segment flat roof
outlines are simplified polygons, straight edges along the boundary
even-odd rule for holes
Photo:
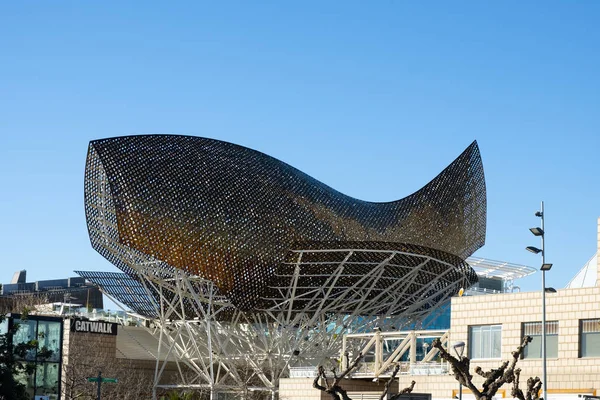
[[[478,257],[470,257],[465,261],[474,269],[478,276],[493,278],[500,278],[506,280],[512,280],[522,278],[530,275],[537,271],[535,268],[528,266],[501,261],[492,260]]]

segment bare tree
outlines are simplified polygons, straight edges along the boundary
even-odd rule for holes
[[[11,296],[3,297],[0,301],[0,313],[4,314],[18,312],[16,313],[28,314],[37,311],[37,307],[49,302],[48,296],[44,293],[39,293],[29,292],[31,293],[17,294]]]
[[[318,366],[317,375],[313,382],[313,387],[327,393],[335,400],[352,400],[348,395],[346,390],[340,386],[340,381],[344,378],[358,366],[364,355],[359,354],[354,360],[350,366],[338,376],[335,368],[331,369],[333,375],[333,379],[330,383],[330,378],[327,377],[323,366]],[[387,397],[391,384],[394,380],[399,370],[399,364],[394,369],[391,377],[386,384],[379,400],[383,400]],[[401,395],[411,393],[415,385],[415,381],[412,381],[410,386],[403,389],[397,394],[393,396],[390,400],[395,400],[399,399]],[[324,382],[325,387],[319,383],[322,378]]]
[[[519,387],[519,383],[521,370],[518,368],[514,370],[515,378],[513,382],[513,386],[511,390],[511,395],[515,398],[522,400],[540,400],[539,393],[542,387],[542,383],[539,377],[532,377],[528,378],[527,383],[527,387],[525,395]]]
[[[389,380],[387,381],[383,391],[380,397],[380,400],[385,400],[389,391],[390,387],[394,380],[400,368],[400,365],[396,365]],[[396,395],[392,396],[389,400],[398,400],[402,395],[411,393],[414,387],[416,382],[413,380],[409,386],[399,391]]]
[[[86,378],[97,376],[100,371],[104,377],[118,377],[118,383],[102,383],[102,398],[120,400],[136,398],[151,398],[153,383],[153,374],[151,369],[140,369],[139,364],[135,365],[131,360],[115,358],[114,354],[108,354],[99,350],[96,346],[74,339],[70,344],[68,352],[68,362],[64,364],[61,384],[64,398],[68,400],[87,400],[96,398],[96,383],[90,383]]]
[[[528,379],[527,393],[525,395],[519,387],[520,369],[515,369],[517,362],[521,357],[526,346],[531,342],[532,338],[526,335],[517,350],[512,352],[512,359],[509,361],[504,361],[498,369],[492,369],[489,371],[485,371],[480,367],[475,367],[475,372],[485,379],[481,389],[478,388],[473,382],[473,377],[470,373],[470,359],[463,355],[459,360],[447,352],[438,338],[431,345],[438,350],[442,358],[450,363],[454,376],[459,383],[471,390],[477,400],[491,400],[501,387],[506,383],[512,383],[512,395],[522,400],[541,400],[538,396],[538,392],[541,387],[541,382],[538,377]]]

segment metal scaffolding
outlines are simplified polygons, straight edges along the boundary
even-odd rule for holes
[[[149,135],[105,139],[90,142],[85,173],[85,211],[92,247],[126,274],[127,278],[92,276],[107,294],[148,318],[148,328],[158,339],[160,352],[166,344],[167,355],[158,359],[175,359],[179,373],[178,382],[164,383],[165,361],[156,361],[155,389],[174,386],[208,390],[213,398],[217,392],[267,391],[275,398],[279,379],[287,375],[292,365],[317,365],[338,358],[343,334],[403,328],[433,313],[460,288],[467,288],[477,281],[476,274],[464,259],[484,244],[486,221],[485,181],[479,151],[475,142],[433,180],[418,191],[393,203],[373,203],[351,198],[336,191],[288,165],[256,151],[212,139],[166,135]]]

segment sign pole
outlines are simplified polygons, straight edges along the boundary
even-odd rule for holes
[[[99,371],[97,379],[97,400],[101,400],[101,386],[102,380],[101,371]]]
[[[118,379],[116,378],[103,378],[101,374],[100,370],[97,377],[88,377],[87,380],[89,382],[96,382],[97,384],[97,400],[101,400],[101,384],[104,382],[114,383],[118,383]]]

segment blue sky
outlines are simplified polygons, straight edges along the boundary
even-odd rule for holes
[[[527,230],[539,222],[533,215],[542,199],[546,205],[547,259],[555,265],[547,276],[548,286],[563,287],[595,251],[599,207],[600,95],[600,1],[419,2],[397,1],[361,2],[125,2],[0,2],[0,221],[0,282],[8,282],[16,269],[27,269],[30,280],[71,276],[73,270],[115,270],[89,244],[83,207],[83,175],[88,141],[99,138],[142,133],[176,133],[210,137],[248,146],[283,160],[340,191],[367,201],[391,201],[405,196],[425,185],[475,139],[479,142],[485,169],[488,193],[488,243],[475,255],[538,267],[540,259],[523,249],[540,243]],[[539,290],[539,274],[520,283],[524,290]]]

